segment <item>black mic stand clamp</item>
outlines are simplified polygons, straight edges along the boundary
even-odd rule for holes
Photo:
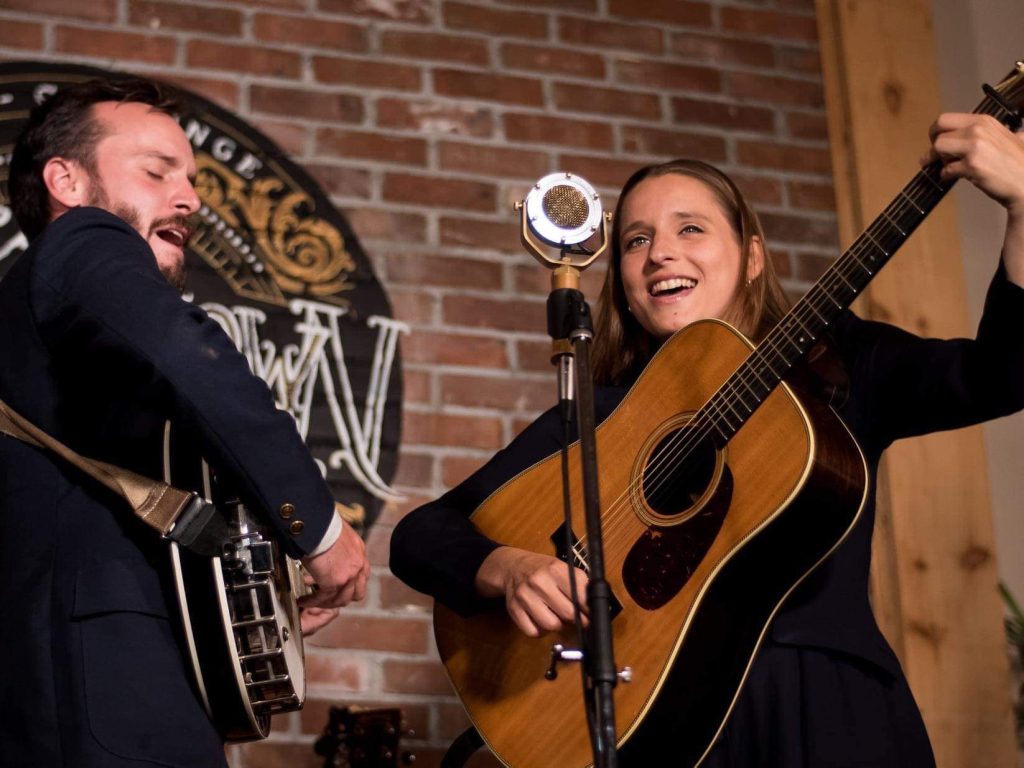
[[[610,214],[602,214],[593,187],[572,174],[553,174],[540,181],[522,203],[516,205],[522,218],[521,237],[524,247],[552,272],[552,290],[547,303],[548,329],[552,339],[552,362],[558,366],[559,406],[565,425],[572,421],[574,403],[580,446],[587,548],[585,567],[588,571],[587,601],[590,621],[581,650],[566,649],[559,644],[552,647],[550,665],[544,676],[551,681],[557,677],[559,663],[581,661],[595,768],[617,768],[613,689],[619,680],[628,681],[632,672],[627,668],[618,673],[614,662],[611,627],[612,595],[604,574],[596,448],[593,382],[588,348],[594,337],[590,310],[579,287],[580,273],[608,248]],[[596,233],[600,221],[604,241],[594,252],[580,245]],[[571,496],[565,489],[566,533],[571,537]],[[568,548],[568,563],[573,595],[576,599],[573,547]],[[558,258],[551,257],[539,241],[560,251]],[[563,468],[569,464],[563,451]]]

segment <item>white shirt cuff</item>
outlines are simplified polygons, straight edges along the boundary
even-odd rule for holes
[[[342,531],[343,522],[341,517],[335,508],[332,519],[330,524],[317,547],[306,556],[312,558],[324,553],[337,541]]]

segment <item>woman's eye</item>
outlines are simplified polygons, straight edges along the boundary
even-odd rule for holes
[[[689,224],[682,227],[680,231],[687,234],[694,233],[700,233],[703,231],[698,225]]]
[[[624,250],[628,251],[640,246],[647,242],[647,237],[642,235],[638,235],[627,240],[624,247]]]

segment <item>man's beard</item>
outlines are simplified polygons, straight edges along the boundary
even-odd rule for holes
[[[141,224],[141,215],[137,208],[123,202],[112,204],[108,194],[98,178],[90,176],[92,193],[86,205],[100,208],[109,212],[120,218],[142,235]],[[158,269],[167,281],[180,292],[184,292],[186,280],[186,267],[184,257],[180,263],[162,265],[157,262]],[[143,236],[147,243],[155,231],[164,226],[175,225],[192,228],[188,216],[172,216],[155,220],[150,223],[148,232]]]

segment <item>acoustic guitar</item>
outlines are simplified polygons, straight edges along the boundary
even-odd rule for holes
[[[606,571],[616,604],[612,625],[616,657],[632,668],[632,682],[617,686],[614,703],[622,764],[660,766],[668,757],[656,747],[671,744],[670,765],[681,768],[700,764],[728,716],[772,617],[795,586],[833,551],[855,524],[866,502],[868,471],[859,448],[837,414],[818,402],[799,399],[783,379],[954,185],[941,179],[939,163],[923,168],[758,346],[723,322],[708,319],[683,328],[665,343],[616,410],[597,429]],[[576,646],[574,629],[530,639],[517,630],[503,608],[464,619],[439,604],[434,615],[436,640],[443,663],[472,722],[495,755],[507,766],[579,768],[593,764],[578,676],[566,673],[545,680],[553,643]],[[586,541],[580,538],[565,552],[558,455],[537,463],[494,492],[470,517],[474,525],[492,540],[527,550],[555,555],[586,569]],[[1024,95],[1024,63],[1020,63],[974,110],[1017,128]],[[574,535],[583,530],[579,444],[569,450]]]

